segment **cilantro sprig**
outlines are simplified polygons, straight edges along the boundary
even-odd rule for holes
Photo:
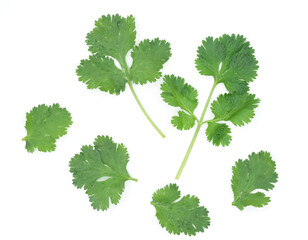
[[[213,77],[214,81],[200,118],[197,118],[194,112],[198,104],[198,91],[185,82],[183,78],[172,75],[167,75],[163,77],[164,81],[161,87],[163,100],[170,105],[181,109],[176,116],[172,118],[171,122],[173,126],[180,130],[187,130],[193,127],[197,123],[196,129],[183,161],[177,174],[175,179],[179,179],[194,145],[202,125],[207,124],[207,128],[205,132],[208,140],[216,146],[228,146],[232,138],[230,134],[231,130],[226,122],[230,122],[236,126],[243,126],[251,121],[254,116],[254,111],[260,101],[254,94],[248,93],[249,89],[249,83],[253,81],[256,77],[258,68],[257,61],[254,55],[254,50],[242,35],[224,35],[218,38],[209,37],[204,40],[198,50],[198,55],[195,64],[201,75]],[[216,87],[220,83],[224,84],[229,93],[222,94],[210,105],[215,118],[204,121],[205,114],[210,104],[213,93]]]
[[[118,95],[125,89],[127,83],[138,105],[148,120],[161,136],[165,137],[164,133],[160,130],[147,113],[140,101],[133,87],[133,84],[145,84],[149,82],[154,82],[161,77],[161,70],[164,64],[171,56],[170,44],[164,40],[157,39],[151,40],[147,39],[142,41],[137,45],[135,45],[136,36],[135,25],[135,19],[131,15],[126,18],[117,15],[111,15],[103,16],[95,22],[95,28],[87,34],[86,42],[92,55],[87,60],[82,60],[76,71],[80,81],[87,84],[88,89],[96,89]],[[131,55],[133,64],[129,67],[126,60],[127,54],[132,49]],[[119,62],[120,68],[116,66],[115,62]]]
[[[169,233],[178,234],[183,233],[190,236],[192,235],[196,235],[197,232],[203,232],[204,228],[208,228],[210,224],[210,219],[208,215],[208,210],[202,206],[199,206],[199,200],[196,196],[186,195],[181,198],[181,192],[176,184],[170,184],[162,188],[157,190],[153,195],[151,204],[155,207],[156,211],[156,216],[158,219],[161,226],[166,228]]]
[[[262,189],[266,191],[270,190],[274,188],[274,183],[276,183],[279,175],[275,172],[276,168],[275,162],[273,161],[269,152],[260,151],[259,153],[253,153],[245,160],[238,160],[232,168],[233,176],[231,181],[232,183],[232,188],[234,195],[234,200],[232,204],[242,210],[247,206],[251,205],[257,207],[262,207],[270,202],[270,198],[265,196],[264,192],[252,192],[258,189]]]

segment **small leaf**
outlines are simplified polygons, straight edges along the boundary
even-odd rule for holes
[[[50,151],[54,151],[56,147],[55,143],[57,139],[61,137],[67,133],[67,129],[72,123],[71,115],[65,108],[61,108],[57,103],[50,106],[43,104],[33,108],[30,112],[26,114],[26,118],[27,118],[25,127],[27,131],[27,136],[22,140],[26,140],[26,148],[28,152],[33,152],[36,148],[40,151],[45,152]]]
[[[251,205],[257,207],[262,207],[270,202],[270,198],[265,196],[265,194],[261,192],[251,193],[258,189],[262,189],[266,191],[274,188],[274,183],[278,182],[277,181],[278,175],[275,171],[276,169],[276,164],[272,159],[269,152],[260,151],[259,153],[253,153],[249,155],[247,160],[238,160],[232,168],[233,174],[232,181],[232,188],[234,195],[234,200],[232,204],[242,210],[247,206]]]
[[[102,57],[98,55],[91,55],[88,60],[82,60],[76,71],[79,77],[79,81],[83,82],[87,84],[88,89],[94,89],[98,88],[102,91],[117,95],[121,93],[120,92],[125,90],[125,86],[126,82],[125,76],[123,72],[115,66],[114,61],[110,58],[106,57]]]
[[[112,138],[103,136],[98,136],[95,141],[94,146],[83,146],[80,154],[76,154],[70,161],[70,170],[73,174],[73,184],[78,188],[84,188],[89,197],[92,207],[97,210],[105,210],[109,208],[109,202],[116,205],[119,201],[124,190],[126,180],[131,180],[138,181],[130,176],[127,171],[126,166],[129,160],[129,156],[127,150],[123,144],[117,144],[113,142]]]
[[[260,100],[256,98],[254,94],[250,94],[246,93],[244,94],[230,93],[228,94],[220,95],[217,100],[212,103],[211,108],[212,111],[215,116],[214,120],[221,121],[230,121],[236,126],[242,126],[246,123],[249,123],[254,116],[254,109],[257,107]]]
[[[114,58],[120,61],[124,60],[129,50],[133,48],[135,44],[136,33],[135,28],[135,18],[131,15],[126,18],[119,16],[121,15],[116,14],[111,16],[112,15],[103,16],[95,22],[95,27],[92,31],[88,33],[86,42],[89,46],[89,50],[93,53],[98,53],[103,56],[109,56]]]
[[[185,83],[183,78],[174,76],[175,75],[165,75],[163,79],[165,83],[161,84],[161,88],[162,92],[161,95],[164,101],[170,105],[170,106],[179,107],[184,110],[191,114],[193,113],[198,104],[198,102],[197,98],[198,94],[197,90],[193,88],[193,87],[186,83]]]
[[[179,111],[178,114],[178,116],[173,116],[171,122],[175,128],[176,127],[179,130],[187,130],[193,127],[195,123],[196,119],[192,116],[182,111]]]
[[[199,206],[199,200],[197,197],[188,195],[185,196],[180,199],[180,192],[176,184],[170,184],[162,188],[157,190],[153,195],[151,204],[155,207],[156,211],[156,216],[158,219],[160,224],[163,228],[165,227],[168,232],[179,235],[181,233],[191,236],[192,235],[196,235],[197,232],[203,232],[204,228],[208,228],[210,224],[210,220],[207,209],[202,206]]]
[[[160,40],[157,38],[151,41],[147,39],[141,42],[140,42],[138,46],[135,46],[131,54],[133,61],[130,71],[132,81],[137,84],[144,84],[148,82],[154,82],[161,77],[161,72],[160,72],[162,68],[164,63],[170,58],[171,54],[170,44],[164,40]]]
[[[213,145],[217,146],[221,145],[224,146],[228,146],[230,143],[232,139],[231,134],[230,136],[231,130],[227,124],[221,123],[223,124],[213,122],[209,122],[206,131],[207,138],[210,143],[212,140]]]

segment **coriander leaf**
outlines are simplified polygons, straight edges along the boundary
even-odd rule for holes
[[[199,71],[201,75],[209,76],[218,77],[220,63],[224,60],[225,56],[225,49],[223,45],[218,38],[214,39],[212,38],[214,37],[207,37],[206,40],[202,40],[202,45],[198,47],[197,53],[198,53],[197,57],[199,57],[195,60],[196,66],[196,67]]]
[[[254,109],[257,107],[260,100],[256,98],[254,94],[250,94],[246,93],[242,94],[232,93],[221,95],[212,103],[211,108],[212,111],[215,116],[214,120],[221,121],[230,121],[236,126],[242,126],[246,123],[249,123],[254,116]]]
[[[82,146],[80,154],[76,154],[70,161],[70,170],[73,174],[73,184],[78,188],[84,188],[89,197],[92,207],[97,210],[105,210],[109,208],[109,202],[116,205],[119,201],[124,190],[124,185],[127,180],[131,180],[138,181],[130,176],[127,171],[126,166],[129,160],[129,156],[127,150],[123,144],[117,144],[113,142],[112,138],[103,136],[98,136],[95,141],[94,146]]]
[[[161,83],[161,88],[162,92],[161,95],[164,101],[170,105],[170,106],[179,107],[192,115],[194,111],[198,104],[198,102],[197,98],[198,94],[197,90],[193,88],[193,87],[186,83],[185,83],[183,78],[174,76],[175,75],[165,75],[163,79],[164,81],[162,85]]]
[[[229,92],[234,92],[243,93],[249,91],[248,83],[253,81],[256,77],[258,68],[257,61],[254,55],[254,50],[242,35],[238,35],[232,34],[231,36],[226,34],[218,38],[214,39],[211,37],[206,38],[198,49],[198,57],[195,62],[196,63],[196,67],[202,75],[209,76],[213,76],[216,83],[223,83]]]
[[[103,57],[99,55],[91,55],[88,60],[82,60],[76,71],[76,72],[79,77],[79,81],[83,82],[87,84],[88,89],[93,89],[97,88],[103,91],[118,95],[120,92],[125,90],[125,86],[126,82],[125,76],[123,72],[115,66],[113,59],[107,57]]]
[[[196,119],[192,116],[182,111],[179,111],[178,114],[178,116],[173,116],[171,122],[173,125],[175,127],[180,130],[187,130],[193,127],[195,123]]]
[[[25,127],[27,131],[27,136],[22,140],[26,141],[26,148],[28,152],[33,152],[36,148],[40,151],[45,152],[50,151],[54,151],[56,147],[56,140],[67,133],[67,129],[72,123],[71,115],[65,108],[61,108],[58,104],[54,104],[50,106],[45,105],[44,103],[33,108],[30,112],[26,114],[26,123]]]
[[[131,54],[133,61],[130,71],[131,78],[134,83],[139,84],[144,84],[148,82],[154,82],[162,76],[160,71],[162,68],[164,63],[169,59],[171,55],[170,48],[170,44],[164,40],[160,40],[157,38],[151,41],[147,39],[139,43],[139,45],[135,46]]]
[[[274,188],[274,183],[278,182],[277,181],[278,175],[275,171],[276,167],[275,163],[272,159],[269,152],[260,151],[259,153],[253,153],[245,160],[238,160],[232,168],[233,174],[232,181],[232,188],[234,195],[234,200],[232,204],[242,210],[247,206],[251,205],[257,207],[262,207],[270,202],[270,198],[265,196],[265,194],[261,192],[251,193],[255,190],[260,189],[267,191]]]
[[[270,198],[265,196],[265,194],[261,192],[258,192],[254,193],[242,193],[240,197],[235,201],[231,204],[237,207],[241,210],[245,209],[243,208],[250,205],[258,208],[262,207],[266,205],[270,202]]]
[[[95,22],[95,28],[89,33],[88,33],[86,42],[89,46],[89,50],[93,53],[98,53],[104,56],[110,56],[116,59],[120,62],[124,60],[124,62],[128,51],[134,47],[135,43],[136,34],[135,27],[135,18],[131,15],[126,18],[120,16],[117,14],[110,16],[112,15],[103,16]]]
[[[231,134],[230,136],[231,130],[227,124],[223,123],[208,122],[208,126],[206,130],[207,139],[211,142],[212,140],[213,145],[219,146],[220,145],[224,146],[228,146],[230,143],[232,139]]]
[[[166,229],[169,233],[178,234],[183,233],[190,236],[192,235],[196,235],[197,232],[203,232],[205,227],[206,229],[210,224],[210,219],[208,216],[208,210],[202,206],[199,206],[199,200],[197,197],[188,195],[185,196],[180,199],[180,192],[176,184],[170,184],[162,188],[157,190],[153,195],[151,204],[155,207],[156,211],[156,216],[158,219],[160,224],[163,228],[166,227]]]

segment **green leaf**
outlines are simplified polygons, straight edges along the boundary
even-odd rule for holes
[[[214,120],[219,121],[230,121],[236,126],[242,126],[246,123],[249,123],[254,116],[254,109],[257,107],[260,100],[256,98],[254,94],[250,94],[246,93],[242,94],[232,93],[221,95],[212,103],[211,108],[212,111],[215,116]]]
[[[232,181],[232,188],[234,195],[234,200],[232,204],[242,210],[247,206],[251,205],[257,207],[262,207],[270,202],[270,198],[265,196],[265,194],[261,192],[251,193],[255,190],[260,189],[267,191],[274,188],[274,183],[278,182],[277,181],[278,175],[275,171],[276,167],[275,163],[272,159],[269,152],[260,151],[259,153],[253,153],[249,155],[247,160],[238,160],[232,168],[233,174]]]
[[[211,37],[206,38],[198,49],[198,56],[196,60],[196,67],[202,75],[214,77],[217,83],[223,83],[229,92],[234,92],[243,93],[249,91],[248,83],[253,81],[257,77],[258,63],[254,55],[254,50],[250,45],[246,38],[241,35],[232,34],[231,36],[226,34],[218,38],[214,39]]]
[[[73,184],[78,188],[84,188],[89,197],[92,207],[97,210],[105,210],[109,208],[109,202],[116,205],[119,201],[124,190],[126,180],[131,180],[138,181],[130,176],[127,171],[126,166],[129,160],[129,156],[127,150],[123,144],[117,144],[113,142],[112,138],[103,136],[98,136],[95,141],[94,146],[82,146],[80,154],[76,154],[70,161],[70,170],[73,174]]]
[[[116,59],[120,62],[125,60],[125,58],[129,50],[133,48],[135,44],[136,33],[135,28],[135,18],[131,15],[126,18],[120,16],[117,14],[110,16],[112,15],[103,16],[95,22],[95,28],[89,33],[88,33],[86,42],[89,46],[89,50],[93,53],[98,53],[104,56],[110,56]]]
[[[36,148],[40,151],[45,152],[50,151],[54,151],[56,147],[56,140],[67,133],[67,129],[72,123],[71,115],[65,108],[61,108],[57,103],[50,106],[43,104],[33,108],[30,112],[26,114],[26,123],[25,127],[27,131],[27,136],[22,140],[26,140],[26,148],[28,152],[33,152]]]
[[[187,130],[193,127],[195,123],[196,119],[192,116],[182,111],[179,111],[178,114],[178,116],[173,116],[171,122],[173,125],[175,127],[180,130]]]
[[[197,197],[188,195],[185,196],[180,199],[180,192],[176,184],[170,184],[162,188],[157,190],[153,195],[151,204],[155,207],[156,211],[156,216],[158,219],[160,224],[163,228],[165,227],[168,232],[179,235],[181,233],[191,236],[192,235],[196,235],[197,232],[203,232],[205,227],[206,229],[210,224],[210,220],[207,209],[202,206],[199,206],[199,200]]]
[[[164,101],[170,105],[170,106],[179,107],[192,115],[194,111],[198,104],[198,102],[197,98],[198,94],[197,90],[188,84],[184,82],[184,79],[180,77],[176,77],[173,75],[165,75],[163,79],[165,81],[161,84],[161,88],[162,92],[161,95]]]
[[[141,42],[140,42],[138,46],[135,46],[131,54],[133,61],[130,71],[132,81],[137,84],[144,84],[148,82],[154,82],[162,76],[160,71],[162,68],[164,63],[170,58],[171,54],[170,44],[164,40],[160,40],[157,38],[151,41],[147,39]]]
[[[98,88],[102,91],[107,92],[118,95],[120,92],[125,90],[126,79],[124,73],[119,69],[115,65],[113,59],[106,57],[102,57],[98,55],[91,55],[88,60],[82,60],[76,71],[80,81],[87,84],[88,89],[94,89]]]
[[[210,76],[217,78],[219,73],[219,67],[225,57],[225,49],[219,38],[213,39],[213,37],[207,37],[206,40],[202,40],[202,45],[198,47],[197,53],[198,53],[196,61],[195,59],[196,67],[199,71],[201,75]]]
[[[231,134],[230,136],[231,130],[226,123],[221,123],[223,124],[212,122],[208,122],[208,126],[206,130],[206,133],[208,141],[211,142],[212,140],[213,145],[217,146],[221,145],[224,146],[228,146],[230,143],[232,139]]]

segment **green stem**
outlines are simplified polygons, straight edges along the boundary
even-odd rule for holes
[[[210,119],[212,120],[207,120],[202,122],[202,125],[207,123],[214,122],[214,123],[220,120],[214,119]]]
[[[144,108],[139,99],[133,87],[132,82],[128,80],[128,84],[133,95],[140,108],[148,120],[160,135],[164,138],[165,138],[165,137],[164,133],[160,130],[150,117]]]
[[[133,181],[138,182],[138,180],[134,178],[130,177],[127,177],[128,180],[132,180]]]
[[[211,90],[206,102],[205,106],[203,110],[196,129],[194,134],[187,151],[180,167],[175,178],[176,178],[177,181],[179,179],[184,168],[188,159],[192,149],[196,140],[201,127],[203,123],[203,121],[205,114],[210,102],[212,96],[215,88],[217,84],[215,80]]]
[[[129,69],[127,64],[125,60],[125,58],[119,58],[119,62],[121,66],[123,72],[125,73],[128,84],[131,91],[134,97],[140,108],[148,120],[160,135],[164,138],[165,138],[165,136],[163,132],[161,131],[150,117],[141,103],[137,95],[136,94],[135,90],[134,90],[132,82],[129,76]]]
[[[199,120],[192,112],[191,114],[195,119],[198,123],[199,121]]]
[[[189,156],[193,147],[199,132],[201,127],[201,126],[198,122],[198,125],[191,141],[187,151],[180,167],[178,171],[176,177],[176,179],[177,181],[180,177],[183,170],[185,166]]]
[[[233,206],[235,206],[236,202],[240,199],[243,193],[244,192],[240,192],[240,194],[236,197],[232,203]]]

